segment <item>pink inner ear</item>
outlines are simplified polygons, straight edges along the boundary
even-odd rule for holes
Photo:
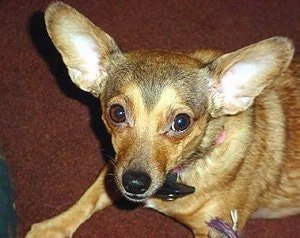
[[[263,84],[261,83],[259,75],[263,69],[263,64],[259,64],[255,62],[240,62],[235,63],[231,68],[229,68],[225,74],[221,79],[218,87],[217,88],[217,96],[222,102],[223,113],[232,115],[245,110],[250,106],[253,102],[254,97],[260,93],[263,88]]]
[[[70,39],[73,44],[75,50],[77,55],[78,60],[77,65],[78,63],[78,69],[83,73],[90,76],[87,78],[96,78],[99,72],[100,58],[99,54],[100,54],[99,50],[98,50],[96,42],[90,37],[88,37],[84,35],[74,34]]]
[[[227,98],[234,98],[244,96],[249,96],[251,95],[247,95],[249,91],[250,93],[256,86],[256,82],[255,78],[261,69],[254,63],[249,63],[239,62],[235,64],[225,73],[225,74],[221,80],[220,85],[220,90],[224,97]]]

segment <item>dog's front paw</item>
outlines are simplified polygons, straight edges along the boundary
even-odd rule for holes
[[[31,229],[27,234],[25,238],[69,238],[73,235],[69,233],[68,233],[63,224],[58,225],[60,226],[51,223],[51,221],[44,221],[46,222],[39,223],[32,225]]]

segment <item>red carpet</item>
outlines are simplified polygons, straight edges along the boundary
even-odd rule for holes
[[[0,44],[1,48],[0,69],[0,143],[7,158],[15,189],[19,223],[19,237],[23,237],[31,224],[59,213],[75,202],[96,177],[103,164],[102,150],[108,148],[109,140],[100,121],[98,101],[91,96],[77,89],[69,80],[61,61],[46,35],[43,20],[43,12],[49,1],[39,0],[26,1],[2,0],[0,4]],[[202,0],[155,0],[143,1],[93,0],[83,1],[65,1],[78,9],[115,38],[124,51],[142,48],[160,48],[185,51],[199,47],[216,47],[228,51],[276,35],[288,36],[294,40],[296,48],[299,53],[300,45],[300,0],[251,1],[245,0],[220,1]],[[192,233],[180,224],[156,212],[140,208],[132,209],[122,209],[111,207],[95,215],[78,230],[74,237],[91,238],[102,237],[120,238],[143,237],[147,238],[162,237],[167,238],[192,237]],[[289,218],[269,221],[263,220],[254,220],[249,222],[244,233],[244,237],[275,238],[300,238],[300,216]]]

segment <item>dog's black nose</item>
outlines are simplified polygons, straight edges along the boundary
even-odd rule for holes
[[[151,183],[151,179],[149,175],[144,172],[132,171],[128,171],[124,173],[122,180],[123,185],[126,191],[133,194],[142,194],[147,191]]]

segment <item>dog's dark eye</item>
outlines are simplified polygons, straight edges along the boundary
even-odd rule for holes
[[[122,123],[126,121],[126,114],[124,109],[121,105],[117,104],[112,106],[111,105],[109,112],[110,118],[116,123]]]
[[[185,113],[180,113],[182,114],[178,114],[175,118],[171,126],[171,130],[176,131],[182,131],[186,130],[189,126],[191,122],[190,116],[189,115]]]

